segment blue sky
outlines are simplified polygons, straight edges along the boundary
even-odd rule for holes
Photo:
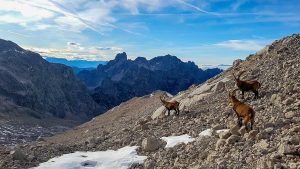
[[[125,51],[131,59],[141,56],[148,58],[169,54],[175,55],[185,61],[190,60],[199,65],[206,64],[231,64],[233,60],[245,57],[257,51],[273,41],[294,33],[300,33],[300,21],[299,0],[219,0],[88,0],[0,0],[0,38],[14,41],[24,48],[33,50],[43,55],[73,59],[98,60],[108,60],[113,59],[116,53]]]

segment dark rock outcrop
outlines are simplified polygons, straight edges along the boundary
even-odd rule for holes
[[[10,41],[0,40],[0,105],[0,115],[7,116],[11,114],[17,114],[28,115],[32,117],[39,118],[54,117],[84,121],[99,114],[105,110],[95,103],[91,97],[88,94],[87,90],[80,80],[74,75],[72,69],[69,67],[59,64],[50,63],[43,59],[39,54],[23,49],[16,44]]]

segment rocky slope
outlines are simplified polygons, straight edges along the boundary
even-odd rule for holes
[[[61,64],[55,64],[45,61],[39,54],[23,49],[13,42],[0,39],[0,115],[1,119],[0,124],[1,131],[0,138],[0,144],[5,140],[11,140],[15,139],[14,133],[20,132],[21,138],[26,140],[28,133],[22,136],[25,132],[18,131],[18,128],[30,129],[29,126],[34,127],[37,125],[41,127],[45,127],[48,125],[40,126],[42,124],[46,124],[52,122],[53,125],[65,124],[67,127],[69,122],[76,123],[85,121],[99,114],[105,110],[102,107],[98,106],[89,95],[86,88],[78,78],[73,74],[72,69]],[[32,129],[29,133],[33,132],[38,129]],[[63,121],[59,119],[69,120]],[[7,135],[4,133],[11,133]]]
[[[299,78],[300,70],[300,35],[296,34],[284,38],[273,43],[257,53],[248,57],[244,61],[240,60],[234,62],[233,67],[199,86],[191,86],[188,90],[181,92],[171,99],[181,101],[180,107],[181,113],[179,117],[173,116],[164,116],[164,109],[159,106],[159,93],[131,100],[94,119],[87,123],[65,133],[57,136],[29,144],[18,146],[12,152],[3,149],[0,166],[4,168],[23,168],[36,165],[58,155],[76,151],[95,151],[120,148],[126,145],[140,145],[139,154],[149,156],[143,165],[132,165],[132,168],[156,168],[160,169],[169,168],[189,168],[193,169],[222,168],[289,168],[300,169],[300,82]],[[228,105],[228,92],[235,88],[235,83],[232,74],[243,70],[247,71],[241,79],[257,79],[262,83],[259,99],[254,99],[253,93],[247,93],[244,101],[253,107],[256,112],[254,128],[251,132],[246,132],[244,127],[240,128],[236,126],[237,120],[236,116]],[[180,144],[171,148],[164,148],[160,140],[160,137],[187,134],[197,139],[187,144]],[[206,129],[212,129],[212,136],[199,137],[199,133]],[[228,131],[218,134],[214,132],[220,129],[228,129]],[[105,126],[100,125],[106,120]],[[241,96],[237,95],[240,100]]]
[[[156,90],[162,90],[174,94],[186,89],[193,84],[199,84],[221,72],[221,69],[208,69],[204,71],[200,69],[192,62],[183,62],[176,57],[169,55],[156,57],[150,60],[146,60],[144,57],[139,57],[134,60],[127,59],[126,53],[119,53],[115,59],[110,61],[105,65],[99,65],[96,70],[86,71],[81,71],[78,75],[79,78],[83,80],[87,87],[91,90],[91,94],[95,101],[101,105],[103,105],[107,108],[113,107],[136,96],[142,96],[150,93]]]

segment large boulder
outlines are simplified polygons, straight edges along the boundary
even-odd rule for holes
[[[163,144],[162,145],[162,140],[159,139],[154,137],[147,137],[149,138],[145,138],[142,142],[142,149],[145,151],[151,152],[156,150],[160,148]]]
[[[13,160],[23,161],[21,162],[26,161],[27,161],[27,157],[26,156],[20,149],[17,149],[12,151],[11,150],[10,155],[11,155]]]
[[[160,107],[155,111],[151,117],[153,119],[160,118],[158,117],[164,116],[165,112],[166,112],[166,108],[163,106]]]

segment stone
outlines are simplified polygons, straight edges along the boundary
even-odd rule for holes
[[[241,137],[236,135],[231,135],[226,141],[227,144],[234,144],[234,143],[239,141]]]
[[[220,130],[224,128],[224,125],[218,124],[214,125],[212,127],[213,130]]]
[[[155,167],[155,163],[151,158],[150,160],[146,160],[144,163],[144,169],[154,169]]]
[[[271,97],[271,101],[274,105],[279,106],[281,105],[281,97],[277,94],[273,94]]]
[[[160,148],[161,144],[161,140],[158,139],[154,137],[147,137],[149,138],[145,138],[142,142],[142,148],[145,152],[146,151],[152,152]]]
[[[244,62],[240,59],[236,59],[238,60],[234,60],[233,65],[233,67],[236,67],[240,65],[240,63]]]
[[[149,125],[147,124],[143,124],[142,126],[141,124],[141,129],[144,130],[148,130],[149,129]]]
[[[287,99],[282,102],[284,105],[289,105],[293,103],[294,101],[294,99],[290,98]]]
[[[274,128],[273,127],[269,127],[263,130],[259,133],[257,134],[257,138],[260,139],[269,139],[274,130]]]
[[[295,112],[291,111],[290,111],[286,113],[285,114],[285,118],[290,119],[294,117],[295,116]]]
[[[239,131],[240,127],[237,125],[235,126],[230,129],[230,133],[233,135],[240,135]]]
[[[274,165],[274,169],[282,169],[284,167],[279,163],[278,163]]]
[[[231,132],[229,131],[224,131],[226,132],[222,132],[219,134],[219,138],[222,139],[226,139],[230,137],[231,136]]]
[[[153,119],[159,118],[163,117],[166,111],[166,110],[164,106],[159,107],[156,111],[155,111],[151,117]]]
[[[254,139],[258,133],[258,131],[256,130],[251,130],[248,134],[247,136],[247,140],[252,139]]]
[[[256,169],[266,169],[267,167],[266,159],[263,157],[257,160],[257,164]]]
[[[11,155],[13,160],[24,161],[22,162],[27,161],[27,159],[25,155],[21,150],[17,149],[12,151],[11,150],[10,155]]]
[[[220,93],[224,91],[225,87],[225,83],[221,81],[220,82],[219,81],[213,89],[215,94],[216,93]]]
[[[294,135],[288,138],[288,142],[294,145],[296,145],[300,144],[300,136],[298,135]]]
[[[152,120],[151,116],[147,116],[147,117],[140,118],[136,123],[136,125],[143,125],[147,123]]]
[[[267,149],[269,146],[268,142],[266,142],[268,141],[264,139],[259,142],[253,145],[253,147],[256,147],[258,149]]]
[[[294,163],[289,163],[288,165],[290,169],[297,169],[297,165],[298,166],[300,167],[300,164]]]
[[[278,153],[284,155],[292,153],[290,152],[292,151],[290,146],[286,144],[282,143],[282,145],[281,143],[278,149]]]
[[[221,149],[219,148],[225,145],[226,141],[226,139],[219,139],[216,144],[215,147],[216,151],[217,150]]]
[[[245,126],[243,126],[238,130],[240,131],[238,131],[241,136],[242,136],[247,132]]]

